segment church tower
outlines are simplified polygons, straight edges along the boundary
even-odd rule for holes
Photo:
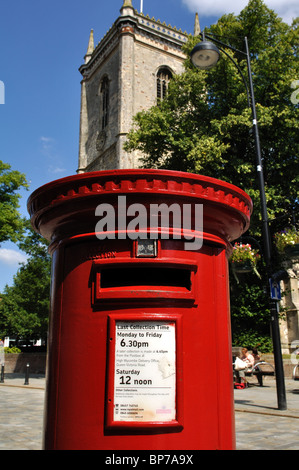
[[[123,147],[127,133],[131,130],[133,116],[139,111],[147,109],[156,104],[158,99],[163,99],[169,81],[174,74],[182,73],[185,56],[181,48],[187,40],[188,35],[177,29],[136,11],[132,5],[132,0],[123,0],[123,4],[120,10],[120,15],[98,45],[94,47],[94,36],[91,30],[85,61],[79,70],[83,78],[81,84],[81,103],[79,157],[78,173],[100,170],[138,168],[140,155],[123,151]]]

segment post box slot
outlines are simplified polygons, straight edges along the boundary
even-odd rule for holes
[[[131,267],[120,268],[106,268],[101,271],[100,278],[100,289],[113,289],[129,287],[145,287],[150,289],[155,288],[164,290],[170,288],[174,288],[177,290],[191,290],[191,271],[187,269],[177,268],[167,268]]]

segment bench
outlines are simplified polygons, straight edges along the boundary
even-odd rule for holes
[[[292,373],[293,380],[299,380],[299,364],[295,365],[295,366],[293,370],[293,375]]]
[[[274,376],[275,374],[275,370],[273,366],[271,364],[264,361],[259,361],[261,362],[256,363],[252,369],[252,370],[245,373],[246,376],[250,376],[255,375],[257,378],[258,382],[260,386],[263,386],[263,377],[266,376]]]
[[[257,378],[258,382],[260,386],[263,386],[263,377],[266,376],[274,376],[275,374],[275,370],[273,366],[271,364],[264,361],[259,361],[259,362],[255,364],[251,370],[245,372],[245,376],[251,376],[255,375]],[[234,370],[234,375],[237,379],[239,378],[237,373],[238,372]],[[299,376],[298,379],[299,381]]]

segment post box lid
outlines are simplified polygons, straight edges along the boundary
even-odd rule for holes
[[[127,195],[129,203],[140,202],[147,205],[154,201],[160,203],[164,201],[174,202],[182,205],[192,201],[204,206],[204,232],[211,231],[229,242],[237,238],[248,229],[253,206],[250,197],[241,189],[229,183],[210,177],[177,171],[145,169],[134,169],[132,170],[117,170],[90,172],[71,176],[53,181],[35,190],[29,198],[27,205],[33,228],[48,240],[57,240],[67,236],[73,236],[80,231],[93,231],[95,224],[95,207],[103,201],[114,204],[118,195]]]

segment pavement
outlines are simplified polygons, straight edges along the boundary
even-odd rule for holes
[[[234,390],[236,434],[237,450],[299,450],[299,382],[286,378],[285,380],[286,400],[287,410],[278,410],[277,390],[275,378],[271,377],[265,377],[263,387],[257,386],[255,378],[250,378],[250,387],[242,390]]]
[[[264,380],[264,386],[260,387],[255,383],[255,378],[250,378],[250,386],[242,390],[234,390],[235,403],[236,445],[236,450],[299,450],[299,382],[285,378],[287,410],[278,410],[276,386],[275,378],[267,376]],[[25,377],[18,374],[5,374],[4,383],[0,383],[0,450],[42,450],[43,411],[44,407],[45,381],[45,376],[29,376],[29,384],[25,385]]]

